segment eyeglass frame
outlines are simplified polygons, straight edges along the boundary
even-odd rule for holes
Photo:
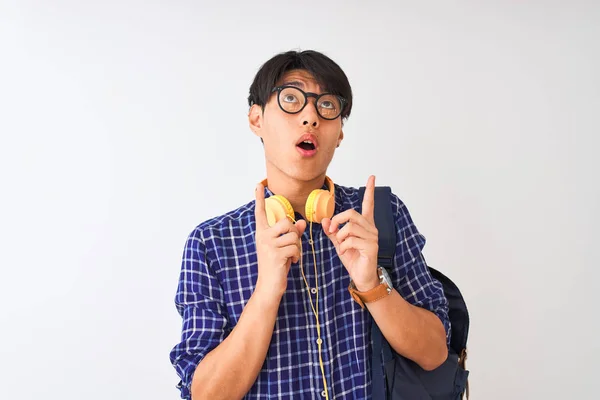
[[[315,97],[315,109],[320,118],[327,120],[334,120],[341,116],[343,111],[347,105],[347,101],[343,96],[337,95],[333,93],[327,92],[319,94],[311,92],[306,92],[296,86],[292,85],[283,85],[272,88],[271,94],[272,93],[278,92],[277,97],[277,101],[280,109],[286,113],[291,114],[296,114],[301,112],[305,108],[308,103],[310,97]],[[292,88],[300,91],[304,95],[305,99],[304,105],[296,112],[291,112],[284,109],[280,102],[280,94],[282,90],[287,88]],[[332,95],[339,99],[341,104],[339,114],[332,118],[327,118],[322,116],[317,105],[320,98],[327,95]]]

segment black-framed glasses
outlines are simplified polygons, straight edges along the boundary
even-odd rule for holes
[[[308,102],[309,97],[315,97],[315,107],[320,117],[327,120],[333,120],[340,116],[347,100],[340,96],[330,93],[326,93],[318,94],[309,92],[305,92],[297,87],[293,86],[277,86],[271,92],[278,92],[277,97],[280,108],[285,112],[291,114],[295,114],[300,112],[304,109]]]

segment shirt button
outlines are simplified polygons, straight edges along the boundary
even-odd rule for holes
[[[326,393],[324,389],[321,393],[322,398],[323,397],[326,397]]]
[[[316,343],[320,345],[321,343],[322,345],[322,341],[323,342],[321,338],[318,338],[316,342]]]
[[[311,246],[313,244],[313,240],[311,239],[310,238],[308,242]]]
[[[312,294],[316,294],[317,293],[317,289],[315,288],[311,288],[310,290]]]

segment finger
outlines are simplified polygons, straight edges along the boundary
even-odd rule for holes
[[[295,223],[295,227],[297,230],[298,238],[297,242],[298,250],[300,257],[293,258],[293,262],[296,263],[298,262],[301,256],[302,252],[302,245],[301,238],[307,226],[307,224],[305,220],[299,220]]]
[[[294,263],[294,264],[299,262],[301,255],[301,251],[299,247],[298,246],[298,250],[297,255],[293,255],[291,258],[291,262]]]
[[[260,182],[255,189],[255,220],[257,229],[267,229],[269,226],[265,210],[264,187]]]
[[[371,241],[366,240],[358,237],[351,236],[340,243],[339,252],[340,256],[343,255],[347,251],[353,249],[362,252],[368,250],[372,247],[376,245]]]
[[[337,239],[340,243],[344,241],[347,237],[352,236],[358,237],[367,240],[371,240],[376,239],[376,235],[372,232],[366,229],[362,226],[358,224],[352,222],[348,222],[345,226],[338,231],[335,235]]]
[[[275,239],[275,246],[279,248],[282,248],[288,246],[288,245],[297,244],[299,239],[298,235],[296,231],[293,230]]]
[[[372,223],[374,222],[374,196],[375,180],[375,176],[371,175],[368,179],[364,194],[362,205],[362,214],[366,220]]]
[[[301,239],[297,239],[299,240],[296,243],[296,244],[298,251],[298,256],[294,256],[292,259],[293,263],[297,263],[300,259],[302,256],[302,244]]]
[[[337,251],[338,249],[339,251],[339,242],[336,237],[335,233],[329,233],[329,229],[331,224],[331,219],[327,218],[324,218],[321,222],[324,231],[328,237],[329,237],[333,244]]]
[[[331,220],[331,224],[328,230],[329,233],[335,233],[341,224],[352,222],[361,226],[365,228],[366,230],[374,232],[374,226],[372,222],[367,221],[365,217],[353,209],[350,209],[345,211],[334,216]]]
[[[285,260],[292,259],[292,262],[296,263],[298,260],[300,256],[300,252],[298,247],[297,244],[293,244],[279,249],[280,254]]]
[[[270,236],[273,237],[278,237],[287,233],[290,232],[294,231],[294,226],[292,222],[287,218],[286,218],[279,221],[274,225],[273,226],[270,231]]]

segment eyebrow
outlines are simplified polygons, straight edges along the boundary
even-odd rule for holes
[[[292,86],[297,87],[303,90],[306,90],[305,87],[304,83],[300,81],[285,81],[280,85],[283,86]],[[321,89],[321,93],[329,93],[329,92],[326,88],[325,90]]]
[[[302,89],[304,89],[304,83],[299,81],[285,81],[281,84],[283,85],[294,86],[298,87]]]

